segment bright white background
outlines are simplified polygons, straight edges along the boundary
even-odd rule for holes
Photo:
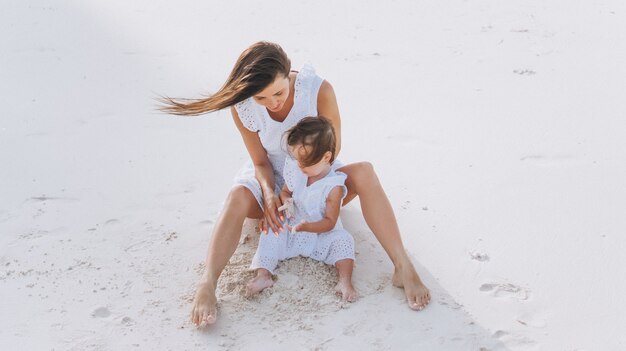
[[[343,120],[343,162],[372,161],[397,212],[405,245],[423,274],[434,277],[442,290],[456,300],[478,325],[511,349],[564,350],[617,350],[625,348],[626,307],[624,277],[626,241],[626,98],[626,7],[622,1],[579,2],[563,1],[454,1],[443,3],[400,1],[207,2],[190,0],[177,2],[157,1],[8,1],[0,12],[0,307],[0,340],[11,345],[30,345],[38,349],[107,348],[118,334],[99,335],[97,323],[78,330],[71,326],[89,317],[99,302],[88,294],[108,283],[123,285],[136,260],[143,262],[142,275],[157,258],[161,265],[148,276],[174,284],[161,294],[174,299],[198,277],[194,271],[162,273],[168,263],[183,260],[188,267],[203,260],[211,224],[246,153],[227,111],[198,118],[171,117],[154,112],[158,94],[193,98],[219,88],[240,52],[258,39],[279,42],[289,54],[296,69],[307,61],[335,87]],[[178,247],[134,257],[116,246],[171,231],[188,234]],[[66,271],[71,266],[102,266],[77,276]],[[158,315],[148,314],[134,322],[160,324]],[[83,291],[77,284],[82,278],[95,287]],[[182,302],[175,315],[188,313],[188,303]],[[490,257],[485,262],[471,259],[476,252]],[[438,323],[436,312],[420,321]]]

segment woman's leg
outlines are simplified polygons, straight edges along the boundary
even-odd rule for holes
[[[346,182],[348,194],[344,200],[344,206],[355,197],[359,196],[363,214],[366,222],[394,264],[393,284],[404,289],[410,309],[422,310],[430,302],[430,292],[421,281],[404,248],[395,216],[391,205],[380,183],[372,165],[368,162],[361,162],[344,166],[338,169],[348,175]]]
[[[202,278],[198,284],[192,307],[191,320],[195,325],[210,324],[216,322],[216,298],[215,293],[218,279],[237,247],[245,218],[261,218],[263,213],[251,191],[243,186],[235,186],[229,193],[223,209],[214,227],[205,263],[205,268]]]

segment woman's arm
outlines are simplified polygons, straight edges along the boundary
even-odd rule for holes
[[[278,217],[278,209],[282,204],[279,197],[274,193],[275,183],[273,169],[266,152],[261,143],[258,133],[251,131],[244,127],[235,108],[231,106],[231,113],[236,126],[241,135],[245,145],[254,165],[256,178],[259,182],[262,190],[265,204],[264,210],[266,223],[270,226],[275,233],[282,227]]]
[[[335,131],[336,137],[336,156],[338,155],[341,149],[341,123],[339,110],[335,94],[332,86],[328,81],[324,80],[318,92],[317,105],[318,114],[329,119]]]
[[[316,222],[302,222],[294,227],[294,231],[301,231],[317,233],[323,233],[332,230],[335,226],[339,216],[343,191],[342,187],[336,186],[330,191],[326,201],[326,208],[324,218]]]

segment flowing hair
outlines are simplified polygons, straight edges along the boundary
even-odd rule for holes
[[[281,47],[278,44],[262,41],[254,44],[247,48],[238,58],[235,65],[223,86],[215,93],[205,98],[190,99],[182,98],[161,97],[159,109],[164,112],[177,115],[195,116],[223,109],[234,105],[248,98],[268,87],[280,74],[287,78],[291,69],[291,62]]]

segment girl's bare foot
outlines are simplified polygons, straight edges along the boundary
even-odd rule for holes
[[[208,281],[202,281],[197,285],[196,293],[194,298],[191,316],[191,320],[196,326],[201,327],[215,323],[217,315],[215,290],[215,286]]]
[[[410,265],[404,269],[396,267],[393,275],[392,282],[394,286],[404,289],[408,304],[411,309],[420,311],[425,308],[430,301],[431,297],[428,289],[422,282],[414,268]]]
[[[336,292],[342,296],[342,300],[349,302],[353,302],[357,300],[357,293],[352,284],[350,280],[339,280],[335,288]]]
[[[246,296],[251,296],[256,294],[267,288],[273,287],[274,282],[272,278],[272,274],[267,270],[261,268],[257,270],[257,276],[248,282],[246,289]]]

